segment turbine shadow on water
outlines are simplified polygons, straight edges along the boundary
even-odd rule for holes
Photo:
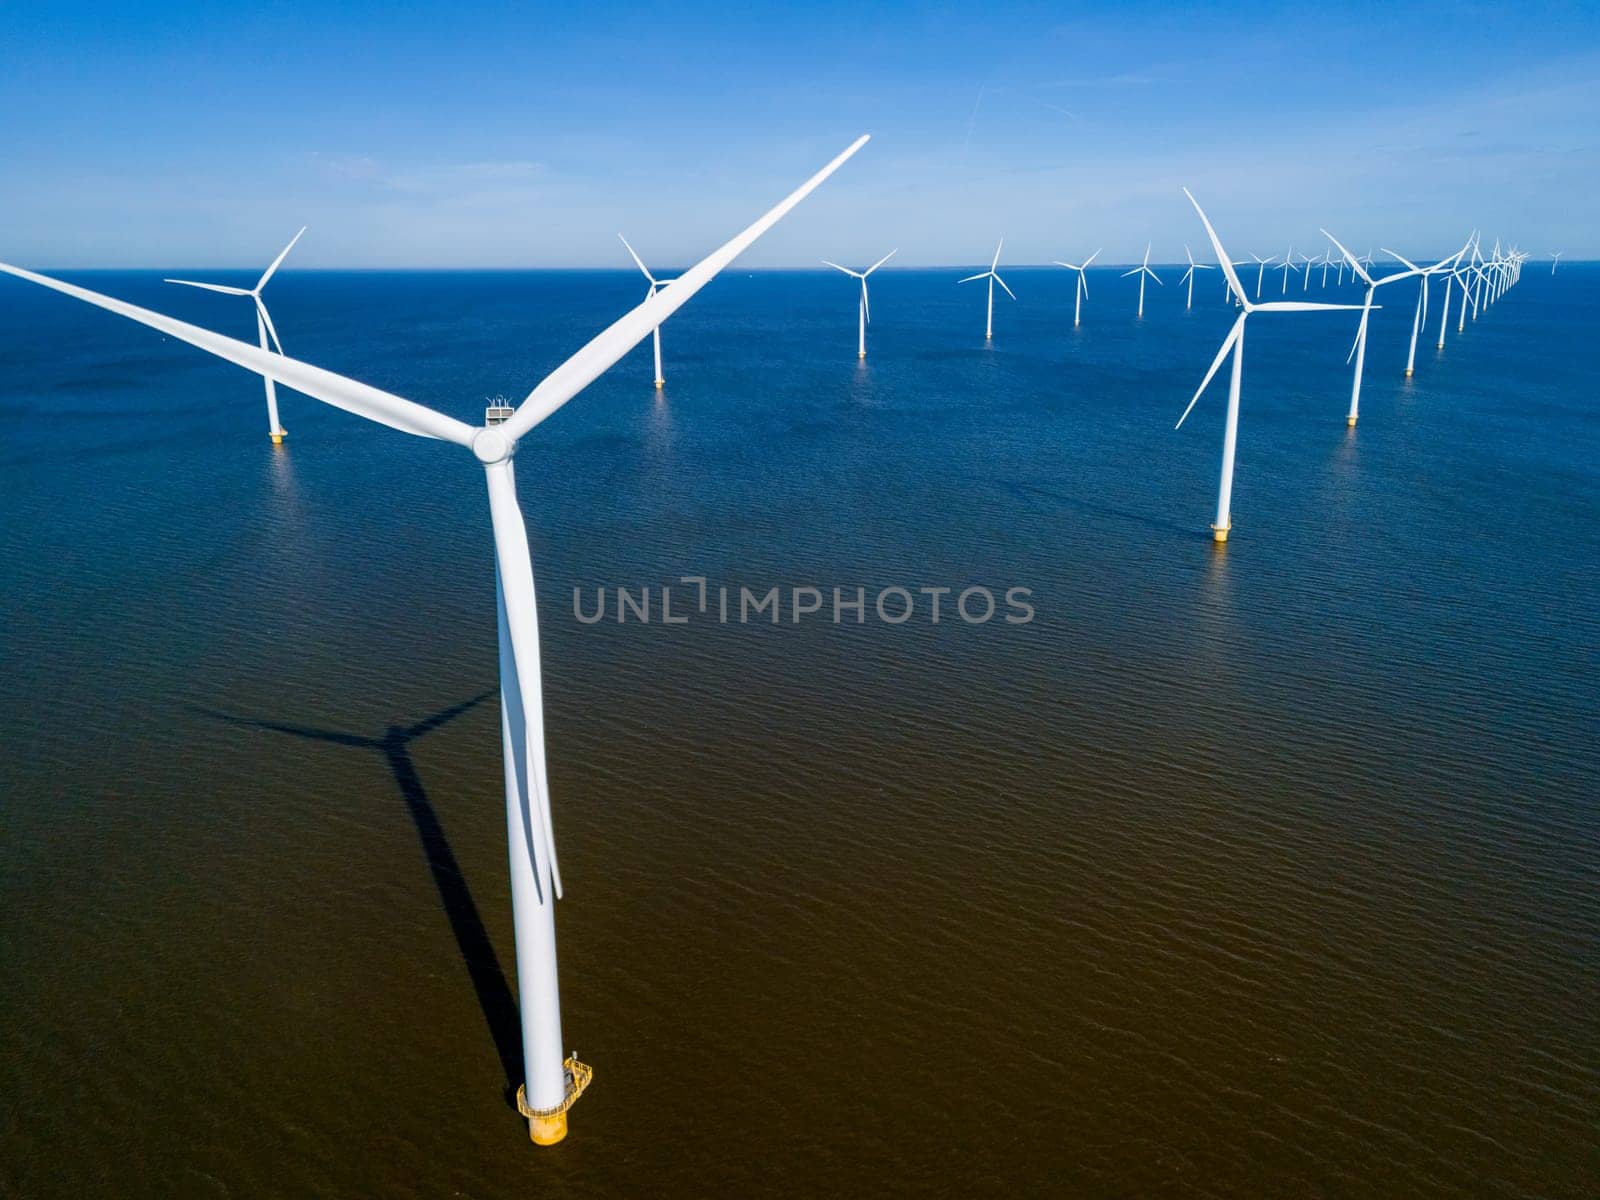
[[[496,693],[492,688],[408,726],[390,724],[380,736],[374,737],[244,717],[202,707],[197,710],[218,721],[382,754],[412,818],[431,875],[507,1079],[506,1097],[512,1103],[523,1072],[519,1009],[466,880],[410,753],[410,744],[471,709]]]

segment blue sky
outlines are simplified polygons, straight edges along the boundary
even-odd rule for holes
[[[1172,261],[1204,238],[1178,187],[1198,192],[1235,256],[1316,243],[1323,223],[1349,243],[1446,254],[1475,226],[1536,251],[1600,258],[1600,10],[1593,4],[1352,4],[1330,13],[1308,4],[913,4],[699,5],[376,4],[219,6],[152,2],[5,6],[0,84],[0,257],[32,266],[262,266],[301,223],[311,226],[291,266],[623,266],[619,228],[653,264],[680,265],[722,241],[863,131],[875,139],[852,163],[742,260],[748,266],[812,265],[819,256],[866,262],[899,245],[899,265],[985,263],[1003,233],[1009,262],[1042,262],[1105,247],[1102,262],[1136,259],[1152,239],[1157,260]]]

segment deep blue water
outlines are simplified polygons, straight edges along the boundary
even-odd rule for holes
[[[482,477],[467,452],[382,429],[284,390],[287,447],[272,450],[256,379],[131,323],[7,278],[0,291],[0,1194],[952,1194],[1579,1195],[1600,1160],[1600,950],[1600,604],[1600,267],[1538,268],[1439,353],[1434,310],[1412,380],[1402,378],[1414,291],[1385,288],[1372,332],[1359,428],[1345,429],[1353,315],[1256,316],[1248,336],[1231,543],[1210,544],[1226,378],[1173,430],[1232,318],[1213,272],[1186,314],[1174,270],[1134,320],[1134,281],[1097,269],[1076,331],[1067,271],[1013,268],[986,348],[981,285],[953,286],[964,270],[879,272],[865,365],[855,360],[855,284],[831,272],[727,273],[664,327],[666,390],[654,392],[648,342],[525,440],[516,462],[540,588],[553,789],[567,895],[558,915],[567,1039],[597,1071],[562,1148],[535,1154],[505,1098],[516,1058],[498,735],[491,696],[394,755],[361,745],[495,688],[492,551]],[[283,272],[266,294],[287,352],[476,422],[489,394],[518,396],[640,296],[630,272]],[[1028,587],[1032,623],[581,624],[572,589],[660,587],[688,574],[733,587]],[[88,273],[85,285],[248,338],[249,304],[163,285],[157,273]]]

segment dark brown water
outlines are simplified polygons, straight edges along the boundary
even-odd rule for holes
[[[1600,817],[1596,272],[1568,266],[1553,280],[1534,274],[1405,384],[1403,304],[1379,314],[1359,431],[1345,432],[1347,323],[1286,320],[1251,328],[1232,545],[1209,546],[1222,396],[1170,430],[1233,314],[1158,305],[1135,326],[1130,295],[1098,277],[1082,331],[1062,330],[1072,281],[1023,271],[984,351],[981,302],[928,273],[886,273],[874,297],[873,359],[855,366],[852,296],[819,274],[724,280],[667,328],[667,392],[653,394],[647,358],[634,357],[528,440],[518,462],[541,588],[554,801],[567,896],[557,912],[566,1038],[597,1073],[559,1149],[535,1150],[508,1096],[520,1079],[497,728],[492,563],[482,478],[468,457],[284,397],[287,452],[271,452],[252,381],[145,332],[13,285],[0,293],[0,1193],[9,1196],[1045,1195],[1582,1196],[1600,1178]],[[626,275],[299,275],[283,277],[274,317],[290,351],[472,419],[484,393],[522,391],[634,295]],[[736,586],[1029,586],[1039,616],[1029,624],[580,625],[572,588],[660,586],[688,573]],[[230,310],[126,274],[89,284],[229,329]]]

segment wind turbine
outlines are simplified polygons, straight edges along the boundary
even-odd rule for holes
[[[985,340],[992,340],[992,320],[994,293],[994,286],[997,282],[1014,301],[1016,297],[997,273],[998,260],[1003,244],[1003,237],[999,243],[989,270],[958,280],[961,283],[983,279],[989,279]]]
[[[618,237],[648,281],[647,299],[676,280],[665,280],[657,280],[650,272],[623,235],[619,232]],[[662,364],[660,330],[658,326],[652,330],[655,375],[654,385],[657,390],[664,388],[664,378]]]
[[[1081,301],[1087,291],[1086,276],[1086,270],[1102,250],[1098,249],[1080,265],[1076,265],[1058,260],[1053,260],[1054,264],[1079,273],[1079,277],[1075,291],[1074,327],[1078,327],[1080,323],[1081,309]]]
[[[827,260],[823,260],[824,264],[860,280],[860,295],[858,329],[858,359],[866,358],[865,330],[870,318],[867,277],[885,263],[897,253],[897,248],[861,272],[854,271]]]
[[[1286,295],[1288,279],[1295,269],[1293,261],[1294,253],[1291,244],[1282,261],[1276,269],[1283,271],[1283,282],[1281,294]]]
[[[517,1095],[534,1143],[551,1145],[566,1136],[567,1111],[589,1082],[593,1072],[573,1056],[563,1059],[552,902],[563,894],[554,847],[547,780],[537,613],[531,555],[512,470],[519,441],[605,372],[859,150],[869,138],[862,136],[751,226],[618,319],[543,379],[506,422],[478,428],[406,399],[300,361],[59,280],[0,263],[1,271],[119,314],[337,407],[406,433],[441,440],[470,450],[485,472],[496,556],[502,739],[517,973],[526,1081]]]
[[[166,279],[165,282],[199,288],[229,295],[249,296],[255,304],[260,348],[264,351],[270,350],[268,337],[281,355],[282,346],[261,296],[262,290],[305,231],[303,226],[261,276],[254,288],[248,289],[182,279]],[[274,381],[269,375],[264,381],[269,423],[269,437],[274,445],[281,445],[286,434],[280,423]]]
[[[1256,291],[1256,299],[1260,299],[1265,268],[1276,261],[1276,256],[1264,258],[1251,252],[1251,257],[1258,264],[1258,279]]]
[[[1373,298],[1377,288],[1409,277],[1420,272],[1414,269],[1395,273],[1375,280],[1361,263],[1335,238],[1325,230],[1321,230],[1347,259],[1352,269],[1367,285],[1363,304],[1361,308],[1362,314],[1351,353],[1355,361],[1350,408],[1347,417],[1347,426],[1354,427],[1358,420],[1360,390],[1364,369],[1365,347]]]
[[[1552,269],[1551,274],[1554,275],[1557,267],[1559,258],[1565,252],[1561,252],[1551,252],[1552,264]]]
[[[1444,283],[1445,290],[1436,349],[1444,350],[1449,315],[1451,295],[1455,285],[1459,284],[1465,293],[1465,284],[1460,284],[1460,260],[1473,243],[1477,235],[1475,230],[1469,237],[1461,252],[1447,274]],[[1464,314],[1466,306],[1465,294],[1462,300],[1462,313]]]
[[[1420,268],[1395,252],[1384,247],[1383,251],[1421,277],[1417,303],[1410,340],[1405,376],[1410,379],[1414,372],[1415,352],[1420,328],[1426,320],[1429,289],[1429,276],[1441,270],[1453,267],[1468,247],[1466,243],[1456,254],[1426,268]]]
[[[1280,302],[1253,303],[1245,297],[1243,287],[1214,229],[1195,198],[1185,186],[1184,191],[1202,221],[1222,269],[1243,310],[1226,336],[1210,368],[1175,428],[1180,428],[1230,352],[1232,356],[1228,405],[1226,416],[1216,518],[1212,526],[1214,543],[1226,543],[1231,527],[1231,490],[1236,447],[1245,323],[1253,312],[1292,312],[1350,310],[1356,306],[1305,302]]]
[[[1313,256],[1305,255],[1303,252],[1298,256],[1303,260],[1301,268],[1303,276],[1303,292],[1309,291],[1309,278],[1310,268],[1319,261]]]
[[[1186,311],[1191,310],[1194,281],[1194,274],[1196,270],[1213,269],[1208,265],[1195,263],[1188,247],[1185,243],[1185,254],[1189,264],[1188,269],[1179,284],[1187,282],[1188,288],[1186,303]]]
[[[1164,286],[1159,278],[1148,266],[1151,245],[1147,242],[1147,248],[1142,264],[1133,270],[1125,273],[1121,277],[1139,275],[1139,297],[1137,315],[1142,319],[1145,290],[1145,277],[1147,276],[1152,279],[1159,285]]]

